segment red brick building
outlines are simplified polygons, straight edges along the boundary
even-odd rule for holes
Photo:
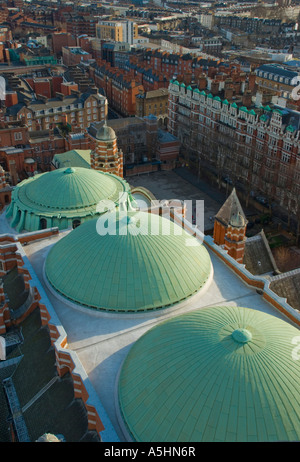
[[[92,55],[80,47],[76,46],[72,47],[74,46],[68,47],[70,46],[64,46],[62,49],[62,53],[63,61],[64,65],[69,66],[75,66],[79,64],[83,61],[87,61],[92,59]]]
[[[62,32],[56,32],[52,34],[52,48],[55,55],[61,54],[62,52],[62,48],[65,47],[70,47],[75,46],[77,45],[75,37],[70,33]]]
[[[90,76],[94,81],[96,85],[104,90],[110,106],[122,115],[127,116],[135,115],[136,111],[136,97],[139,93],[145,91],[139,79],[135,78],[129,73],[123,70],[112,67],[110,63],[100,61],[100,65],[94,66],[90,66]]]

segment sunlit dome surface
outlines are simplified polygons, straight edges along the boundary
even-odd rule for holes
[[[112,213],[103,215],[100,220],[90,220],[74,230],[55,244],[50,251],[46,260],[45,273],[48,281],[58,293],[79,304],[98,310],[117,312],[138,312],[165,308],[176,304],[197,293],[208,281],[212,271],[211,261],[208,252],[195,238],[190,236],[177,225],[165,218],[145,212],[130,212],[122,217]],[[106,222],[111,228],[111,232],[104,234],[102,230]]]
[[[18,184],[12,194],[12,201],[7,213],[7,217],[12,217],[12,226],[16,227],[18,231],[24,230],[31,231],[41,229],[40,219],[45,221],[45,227],[59,226],[59,229],[64,229],[72,225],[72,220],[77,219],[83,221],[91,218],[97,214],[97,207],[100,201],[108,200],[118,205],[120,195],[124,193],[130,194],[130,188],[126,181],[116,176],[92,169],[77,167],[73,167],[59,169],[36,175]]]
[[[253,309],[231,306],[221,306],[202,309],[172,318],[154,327],[140,338],[132,347],[121,369],[118,385],[119,408],[122,426],[132,440],[148,442],[195,442],[300,441],[300,394],[299,390],[300,362],[294,357],[295,339],[299,338],[299,330],[281,319]]]

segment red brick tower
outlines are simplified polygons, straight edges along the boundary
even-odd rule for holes
[[[10,203],[11,199],[11,192],[13,188],[6,182],[5,173],[1,165],[0,167],[0,211],[6,205]]]
[[[246,238],[245,236],[247,223],[242,215],[238,212],[231,217],[228,225],[225,236],[224,249],[228,251],[228,254],[232,257],[239,263],[243,263],[245,244]]]
[[[113,129],[107,125],[105,120],[104,125],[98,130],[95,136],[95,147],[91,153],[91,168],[114,174],[120,177],[123,177],[123,154],[121,150],[118,150],[117,144],[117,140],[116,135]]]
[[[243,262],[245,243],[246,239],[245,234],[246,233],[247,221],[236,193],[235,187],[215,217],[213,238],[216,244],[223,246],[233,258],[240,263]]]

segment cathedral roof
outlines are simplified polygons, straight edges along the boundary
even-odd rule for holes
[[[294,340],[299,334],[298,329],[276,317],[257,310],[233,306],[219,306],[196,310],[165,321],[152,328],[133,345],[124,362],[120,374],[118,385],[119,410],[123,420],[122,425],[133,440],[140,442],[244,442],[299,441],[300,435],[299,421],[300,405],[300,393],[299,389],[300,363],[293,358]]]
[[[111,312],[129,312],[133,313],[159,309],[174,305],[197,293],[208,282],[212,269],[209,254],[203,245],[181,228],[167,219],[151,213],[130,211],[125,214],[107,213],[97,220],[90,220],[84,223],[55,244],[48,254],[45,267],[47,278],[56,291],[76,303],[97,310]]]
[[[65,229],[72,225],[72,220],[75,219],[80,221],[93,218],[101,213],[98,208],[100,201],[109,201],[110,205],[118,206],[122,195],[126,192],[131,199],[130,188],[126,181],[114,175],[88,168],[76,167],[67,167],[36,175],[19,183],[13,190],[11,203],[7,211],[7,218],[12,217],[11,226],[21,232],[22,230],[33,231],[40,229],[40,219],[48,220],[47,227],[57,226],[61,229]]]
[[[76,210],[90,207],[96,205],[101,200],[106,199],[117,200],[120,192],[124,191],[125,188],[122,181],[113,175],[108,175],[103,172],[91,169],[76,167],[70,167],[68,168],[63,168],[37,175],[29,179],[25,180],[16,187],[17,192],[16,196],[20,203],[32,209],[42,210],[49,213],[54,210],[67,211]]]

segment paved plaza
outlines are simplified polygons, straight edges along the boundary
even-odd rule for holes
[[[197,179],[187,172],[184,172],[187,177],[192,179],[193,183],[189,181],[174,171],[159,171],[153,173],[130,176],[125,178],[132,187],[142,186],[151,191],[158,200],[167,200],[178,199],[183,201],[192,201],[193,210],[192,214],[196,219],[196,201],[203,201],[204,209],[204,231],[207,231],[213,228],[213,217],[219,210],[227,198],[224,194],[215,191],[213,198],[210,189],[204,182],[197,182]],[[199,202],[198,209],[201,212],[203,208]],[[197,223],[201,223],[201,221],[197,219]],[[198,187],[194,184],[199,184]]]

